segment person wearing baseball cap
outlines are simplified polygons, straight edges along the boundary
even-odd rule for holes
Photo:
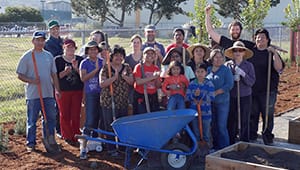
[[[26,101],[27,111],[26,142],[27,152],[31,152],[35,151],[35,147],[37,143],[36,138],[37,138],[36,133],[36,124],[38,120],[39,114],[42,110],[41,101],[43,101],[46,112],[43,114],[45,114],[48,126],[42,123],[43,135],[43,143],[47,151],[51,153],[56,153],[60,151],[60,150],[55,140],[55,132],[56,116],[57,114],[55,106],[54,89],[55,87],[55,94],[60,95],[60,89],[57,76],[57,70],[53,58],[52,54],[47,51],[43,49],[45,45],[46,33],[41,31],[35,31],[32,36],[32,40],[33,48],[25,52],[19,61],[16,71],[19,80],[26,83],[25,90]],[[46,133],[46,127],[49,131],[49,133]],[[39,93],[39,88],[41,89],[42,93]]]
[[[54,20],[50,20],[48,24],[49,32],[50,36],[49,37],[46,41],[46,43],[44,49],[50,52],[53,56],[54,57],[58,56],[63,54],[63,40],[60,36],[60,27],[58,21]],[[59,118],[59,116],[58,116],[57,116],[57,120],[56,127],[57,135],[60,139],[61,138]],[[60,115],[59,114],[59,110],[57,114],[58,115]],[[58,108],[57,109],[58,111]]]
[[[61,98],[56,98],[59,109],[60,125],[61,134],[66,143],[72,145],[77,145],[77,140],[75,137],[76,134],[80,134],[80,119],[81,105],[83,94],[83,84],[80,79],[79,70],[79,66],[83,58],[80,56],[75,55],[75,51],[77,48],[76,43],[71,39],[65,39],[63,44],[64,54],[62,55],[56,56],[54,60],[55,62],[58,74],[60,89],[61,87]]]
[[[53,56],[54,57],[58,55],[62,55],[63,54],[63,50],[62,46],[63,44],[63,40],[60,36],[60,26],[57,20],[51,20],[48,24],[49,32],[50,36],[49,37],[46,41],[45,48],[45,50],[49,51]]]
[[[165,49],[163,45],[155,40],[156,36],[156,29],[155,25],[146,25],[144,29],[144,35],[146,39],[142,46],[142,50],[143,50],[147,47],[153,47],[155,49],[157,56],[157,60],[155,62],[158,67],[160,67],[162,61],[164,56],[165,56]]]

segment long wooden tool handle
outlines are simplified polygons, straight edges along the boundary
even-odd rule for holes
[[[39,80],[39,83],[37,85],[39,97],[42,110],[42,111],[44,118],[45,122],[47,122],[46,111],[45,113],[45,108],[42,95],[41,83]],[[34,53],[34,51],[32,51],[32,57],[34,69],[34,71],[36,79],[40,79],[39,78],[38,70],[36,60]]]

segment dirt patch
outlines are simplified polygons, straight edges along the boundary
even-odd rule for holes
[[[46,153],[41,141],[41,128],[39,123],[37,133],[37,152],[29,154],[26,151],[25,142],[26,140],[24,136],[12,135],[9,136],[9,152],[0,154],[0,161],[1,159],[0,169],[91,169],[89,165],[93,162],[97,162],[97,168],[100,169],[110,170],[117,169],[123,169],[124,155],[120,155],[119,159],[113,159],[104,151],[100,153],[89,153],[89,160],[79,160],[79,148],[68,145],[63,140],[57,139],[57,143],[61,144],[63,150],[60,154],[56,155],[51,155]],[[286,68],[284,72],[281,77],[279,88],[279,93],[276,106],[276,115],[280,115],[285,112],[300,107],[300,73],[296,73],[296,67]],[[4,123],[4,131],[7,133],[10,129],[14,129],[15,123],[14,121],[9,123]]]
[[[221,157],[229,159],[236,160],[244,162],[249,162],[257,164],[274,167],[283,168],[292,170],[296,170],[300,169],[300,165],[299,161],[300,159],[300,155],[298,155],[292,152],[284,151],[279,152],[274,154],[271,154],[267,152],[262,148],[253,146],[250,146],[245,149],[241,151],[232,151],[224,153],[221,154]]]

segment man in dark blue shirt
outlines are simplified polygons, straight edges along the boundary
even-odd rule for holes
[[[46,43],[44,49],[50,52],[53,56],[53,57],[64,54],[63,53],[63,49],[62,47],[63,43],[63,39],[60,36],[60,26],[58,22],[59,21],[53,20],[48,23],[48,24],[50,36],[49,37],[46,41]]]
[[[49,37],[46,41],[44,49],[48,51],[55,57],[63,54],[63,40],[60,36],[60,26],[57,20],[51,20],[48,24],[50,36]],[[60,125],[59,112],[57,105],[56,104],[57,116],[56,129],[57,133],[56,133],[58,137],[61,137],[60,129]]]

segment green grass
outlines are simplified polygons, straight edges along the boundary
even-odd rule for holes
[[[17,76],[15,72],[18,62],[23,53],[31,48],[32,48],[31,37],[23,37],[19,38],[11,37],[1,37],[0,40],[0,103],[0,123],[5,122],[11,121],[15,121],[26,117],[26,107],[24,95],[24,83],[17,79]],[[130,38],[110,37],[109,40],[109,44],[112,46],[116,44],[123,46],[128,54],[132,51],[132,47],[130,47]],[[167,45],[172,42],[172,39],[156,39],[160,42],[166,46]],[[78,51],[81,47],[81,41],[82,41],[80,37],[73,37],[78,47]],[[289,50],[289,42],[282,42],[282,48]],[[282,54],[285,61],[289,61],[289,54]],[[271,42],[276,45],[279,45],[279,43]],[[88,42],[87,38],[85,42]]]

